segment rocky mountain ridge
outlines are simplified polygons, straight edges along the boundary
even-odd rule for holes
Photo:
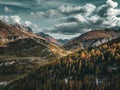
[[[63,46],[66,50],[74,50],[72,51],[77,50],[82,49],[82,48],[95,47],[107,42],[111,41],[111,40],[116,38],[119,37],[120,37],[120,33],[117,32],[113,30],[108,29],[110,30],[93,30],[83,34],[67,43]]]

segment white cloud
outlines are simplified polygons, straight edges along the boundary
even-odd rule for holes
[[[66,6],[62,5],[63,6],[58,7],[58,10],[62,13],[70,13],[74,11],[79,11],[81,8],[81,6],[75,7],[70,6]]]
[[[120,26],[120,10],[118,7],[117,9],[118,3],[112,0],[106,0],[106,2],[105,4],[100,6],[96,6],[90,3],[89,3],[85,5],[71,6],[74,4],[67,4],[65,5],[61,4],[56,7],[53,9],[51,9],[44,11],[31,12],[30,14],[33,18],[38,19],[38,18],[42,18],[42,21],[45,18],[50,18],[47,23],[46,23],[48,27],[51,26],[49,23],[53,23],[54,19],[55,21],[54,17],[58,17],[58,19],[56,21],[61,17],[65,19],[60,19],[54,26],[44,31],[45,30],[39,30],[45,32],[50,33],[57,34],[55,33],[64,34],[62,35],[66,34],[66,35],[70,34],[70,35],[78,33],[82,33],[86,32],[90,30],[99,29],[103,29],[108,27],[119,26]],[[38,30],[38,26],[28,21],[23,21],[20,16],[15,15],[17,16],[0,16],[0,20],[1,19],[8,22],[13,23],[19,23],[28,26],[32,27],[36,30]],[[34,0],[38,3],[40,3],[45,0]],[[7,8],[3,8],[7,11],[9,11],[8,6]],[[46,10],[48,7],[49,6],[45,6]],[[53,3],[50,2],[52,6]],[[21,6],[21,5],[22,4],[18,5]],[[46,22],[42,23],[43,24]],[[45,28],[44,26],[43,28]]]
[[[34,17],[38,17],[36,18],[41,17],[43,18],[44,16],[44,18],[48,17],[46,18],[54,17],[59,15],[59,12],[56,10],[50,9],[52,10],[44,11],[46,12],[41,11],[35,12],[36,13],[32,12],[29,14],[33,16]]]
[[[5,22],[9,22],[9,16],[6,16],[0,15],[0,20],[4,21]]]
[[[60,28],[58,27],[72,27],[78,23],[74,22],[68,22],[70,23],[64,23],[58,24],[54,27]]]
[[[108,8],[107,15],[110,16],[115,16],[120,15],[120,9],[118,9],[110,8],[109,10]]]
[[[12,9],[11,9],[6,6],[4,8],[5,13],[6,12],[12,12]]]
[[[36,0],[39,5],[41,2],[41,0]]]
[[[25,26],[31,26],[33,24],[31,22],[27,21],[24,22]]]
[[[45,16],[54,17],[52,16],[57,16],[59,12],[56,10],[50,10],[46,12],[47,15]]]
[[[87,23],[87,17],[83,16],[84,15],[76,14],[78,15],[74,15],[73,18],[82,23]]]
[[[86,16],[91,15],[94,10],[95,12],[96,7],[92,4],[87,4],[84,6],[72,6],[66,5],[68,6],[63,5],[58,7],[57,9],[53,9],[46,11],[44,11],[32,12],[29,14],[35,17],[44,17],[47,18],[45,17],[51,18],[49,17],[54,17],[62,15],[70,15],[79,14],[80,13],[85,15]]]
[[[37,26],[39,25],[33,24],[33,23],[29,21],[24,21],[26,22],[22,22],[21,25],[28,27],[31,27],[35,33],[36,32],[39,31],[39,32],[43,30]]]
[[[89,21],[93,21],[91,22],[95,23],[100,20],[100,17],[96,15],[92,16],[89,18]]]
[[[21,24],[21,17],[20,17],[17,15],[12,16],[8,16],[0,15],[0,20],[1,20],[7,23],[14,23]]]
[[[37,13],[32,12],[29,14],[36,17],[40,17],[44,16],[44,12],[40,11],[41,12],[35,12]]]
[[[20,2],[18,2],[14,0],[13,1],[7,0],[8,1],[5,0],[4,1],[0,1],[1,6],[2,5],[9,6],[15,6],[16,8],[18,7],[25,8],[23,9],[28,8],[28,4]]]
[[[64,39],[62,40],[66,39],[70,39],[74,37],[78,37],[80,34],[81,33],[77,33],[73,35],[67,35],[59,33],[46,33],[50,35],[51,35],[51,36],[56,38],[57,39]]]
[[[81,13],[87,16],[88,15],[89,15],[97,8],[92,4],[89,3],[83,6],[74,6],[76,7],[70,6],[65,6],[65,5],[58,7],[58,10],[63,14],[76,14]]]
[[[102,14],[101,18],[103,19],[103,21],[102,25],[105,26],[109,27],[116,26],[120,25],[120,17],[116,17],[119,15],[120,15],[120,9],[117,9],[118,3],[111,0],[107,0],[105,5],[102,5],[102,6],[98,8],[98,12],[101,12]],[[104,17],[102,17],[102,16],[103,16]]]
[[[25,21],[21,19],[21,17],[17,15],[11,16],[6,16],[0,15],[0,20],[2,20],[2,21],[7,23],[10,24],[17,24],[22,25],[27,27],[31,27],[32,28],[34,32],[41,31],[43,31],[37,26],[39,25],[33,24],[33,23],[29,21]]]
[[[120,14],[120,9],[117,9],[118,3],[111,0],[107,0],[106,3],[107,4],[102,5],[98,7],[97,7],[92,4],[87,4],[84,6],[74,7],[69,6],[65,7],[65,6],[60,7],[61,12],[64,13],[69,13],[70,16],[71,14],[71,16],[65,19],[62,19],[63,22],[58,23],[58,24],[51,28],[51,30],[48,30],[48,32],[57,33],[69,34],[82,33],[86,32],[90,30],[99,29],[104,29],[109,27],[120,26],[120,17],[118,17]],[[73,14],[72,12],[76,12],[77,9],[79,12]]]
[[[88,16],[92,14],[92,12],[94,12],[96,8],[96,6],[92,4],[86,4],[86,5],[82,7],[83,11],[85,12],[84,15]]]
[[[21,24],[21,17],[20,17],[17,15],[13,16],[10,16],[10,22],[14,23]]]
[[[63,14],[68,14],[66,15],[71,14],[76,14],[80,13],[85,15],[86,16],[91,15],[92,12],[95,11],[96,7],[92,4],[89,3],[83,6],[74,6],[76,7],[72,6],[65,6],[65,5],[58,7],[58,11],[59,11]]]
[[[114,8],[118,6],[118,3],[113,1],[114,0],[107,0],[106,3],[109,7]]]

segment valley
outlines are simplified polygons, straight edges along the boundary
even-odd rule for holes
[[[57,59],[53,62],[50,62],[49,64],[42,66],[38,69],[35,71],[34,71],[27,76],[26,76],[22,79],[17,80],[13,82],[6,87],[9,90],[22,90],[20,89],[27,90],[34,90],[38,89],[47,90],[86,90],[90,89],[91,90],[99,89],[97,90],[106,89],[112,89],[119,90],[120,74],[120,45],[119,38],[95,48],[89,49],[90,50],[83,49],[75,53],[69,55],[65,57]]]
[[[0,0],[0,90],[120,90],[120,0]]]
[[[17,25],[10,25],[0,21],[0,90],[111,90],[119,90],[120,86],[119,87],[120,79],[120,34],[118,31],[110,29],[100,30],[93,30],[85,33],[75,38],[70,40],[66,40],[66,44],[60,44],[59,41],[48,35],[43,33],[39,33],[35,34],[32,32],[30,28]]]

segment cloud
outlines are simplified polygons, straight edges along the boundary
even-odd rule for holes
[[[39,32],[43,30],[39,27],[37,27],[39,26],[29,21],[25,21],[20,24],[27,27],[31,27],[35,33],[36,32],[39,31]]]
[[[33,22],[27,21],[22,20],[20,16],[16,15],[8,16],[0,15],[0,20],[2,20],[2,21],[7,23],[10,24],[17,24],[22,25],[27,27],[31,27],[32,28],[34,32],[38,31],[42,31],[41,30],[38,26],[38,25],[31,23]]]
[[[74,29],[77,29],[78,24],[75,22],[71,22],[67,23],[63,23],[55,25],[54,30],[54,32],[59,33],[63,33],[64,31],[64,34],[68,34],[73,32],[70,32]]]
[[[118,3],[112,0],[108,0],[94,1],[91,3],[86,3],[89,1],[83,2],[81,0],[82,4],[75,1],[65,0],[60,1],[52,0],[31,0],[12,1],[14,0],[10,1],[9,0],[5,1],[4,0],[2,1],[4,2],[0,1],[0,4],[3,10],[7,12],[9,12],[12,8],[12,12],[14,9],[14,12],[10,13],[7,13],[3,12],[7,15],[5,16],[1,16],[0,14],[0,19],[1,19],[10,23],[17,23],[28,26],[33,27],[37,32],[41,31],[54,34],[58,34],[67,36],[74,35],[86,32],[91,30],[98,29],[102,29],[115,26],[120,26],[120,11]],[[23,17],[21,17],[18,15],[11,15],[15,13],[16,14],[17,14],[19,9],[20,12],[18,13]],[[39,26],[35,25],[37,24],[40,25],[43,29],[44,30],[39,29]],[[36,24],[34,24],[31,22],[30,21],[32,21],[36,23]],[[31,16],[27,17],[28,13]],[[53,35],[56,37],[58,36]],[[17,12],[15,11],[16,10],[17,10]]]
[[[71,15],[72,14],[76,14],[80,13],[85,15],[89,15],[97,8],[92,4],[89,3],[84,6],[74,6],[76,7],[70,6],[65,6],[65,5],[58,7],[58,11],[59,11],[63,14]]]
[[[8,15],[3,16],[5,15],[0,15],[0,20],[1,20],[7,23],[12,23],[10,24],[15,23],[20,24],[21,20],[21,18],[20,17],[16,15],[12,16],[6,16]]]
[[[67,6],[64,5],[60,6],[56,9],[51,9],[46,11],[42,11],[32,12],[29,14],[35,17],[43,17],[41,18],[46,17],[44,18],[49,17],[47,18],[56,17],[62,15],[68,15],[66,16],[71,15],[72,15],[80,13],[87,16],[91,14],[96,8],[93,4],[87,4],[84,6],[75,6],[75,7],[67,5]]]
[[[111,0],[107,0],[105,5],[100,6],[98,9],[98,16],[102,17],[100,18],[103,19],[102,24],[104,26],[111,27],[116,26],[120,26],[120,17],[118,17],[120,14],[120,9],[117,9],[118,3]]]
[[[63,6],[58,7],[58,9],[61,13],[65,14],[76,13],[74,12],[79,12],[79,11],[81,8],[81,6],[76,7],[61,5]]]
[[[42,4],[40,3],[44,0],[36,0],[38,4]]]
[[[105,5],[101,5],[98,9],[98,12],[97,12],[99,16],[103,17],[114,16],[118,15],[120,13],[120,9],[116,9],[118,5],[118,3],[111,0],[107,0]]]
[[[120,9],[117,9],[118,3],[111,0],[107,0],[106,2],[107,3],[98,7],[94,6],[96,5],[91,4],[87,4],[83,6],[71,7],[72,6],[68,7],[63,6],[58,10],[61,10],[62,13],[66,13],[70,15],[71,16],[60,20],[62,21],[53,27],[47,30],[46,31],[46,32],[57,33],[67,34],[68,36],[68,34],[72,35],[70,34],[83,33],[91,30],[98,29],[104,29],[109,27],[120,26],[120,17],[118,17],[120,14]],[[74,14],[73,13],[73,12],[78,12]]]
[[[13,9],[11,9],[6,6],[4,8],[5,13],[6,12],[10,12],[11,14],[12,10]]]
[[[11,16],[9,17],[10,21],[10,22],[15,23],[21,24],[21,17],[20,17],[16,15],[15,16]]]
[[[64,22],[66,23],[62,23],[58,24],[51,28],[48,28],[44,30],[45,32],[56,33],[67,35],[73,35],[77,33],[82,33],[92,30],[90,28],[86,26],[86,28],[84,28],[84,24],[81,24],[81,25],[77,22]]]
[[[18,7],[26,9],[24,8],[28,8],[28,4],[16,1],[0,1],[0,5],[3,5],[13,7],[13,6],[17,8],[18,10]]]
[[[106,4],[110,7],[113,8],[117,7],[118,5],[118,3],[111,0],[107,0]]]
[[[86,4],[86,5],[82,7],[83,12],[84,10],[84,15],[88,16],[92,14],[92,11],[93,13],[96,9],[96,6],[92,4]]]
[[[57,39],[64,39],[62,40],[66,39],[70,39],[74,37],[78,37],[80,34],[81,33],[77,33],[73,35],[66,35],[59,33],[46,33],[50,35],[51,35],[51,36],[56,38]]]
[[[56,10],[50,9],[52,10],[44,11],[46,12],[41,11],[35,12],[36,13],[32,12],[30,14],[31,16],[39,18],[38,17],[46,18],[55,17],[59,15],[59,12]]]

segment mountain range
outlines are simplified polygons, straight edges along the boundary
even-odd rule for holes
[[[49,56],[50,54],[54,56],[54,54],[61,55],[67,53],[65,50],[70,51],[74,51],[72,52],[85,48],[96,47],[102,44],[110,41],[114,39],[119,37],[120,35],[120,28],[118,27],[107,28],[103,30],[94,30],[84,33],[83,34],[79,36],[69,40],[67,39],[63,40],[59,39],[58,40],[54,38],[49,35],[42,32],[34,33],[33,32],[31,28],[29,27],[22,26],[17,24],[11,25],[13,24],[8,24],[1,21],[0,22],[0,45],[3,50],[2,49],[1,53],[8,52],[6,53],[12,54],[11,52],[17,51],[19,52],[18,55],[24,54],[23,53],[24,51],[26,55],[24,56],[31,55],[32,55],[32,52],[30,55],[30,51],[35,51],[36,53],[33,53],[33,56],[38,56],[40,54],[41,57],[42,53],[44,57],[44,51],[49,52]],[[37,47],[42,47],[44,48],[39,48]],[[36,51],[37,48],[38,52],[36,52]],[[58,54],[58,50],[60,50],[59,52]],[[29,43],[31,44],[26,44]],[[20,44],[20,48],[19,46]]]
[[[78,50],[84,48],[95,47],[107,42],[111,41],[111,40],[119,37],[120,36],[120,32],[118,32],[119,30],[118,31],[110,29],[105,30],[107,29],[103,30],[93,30],[83,34],[76,38],[70,41],[63,46],[65,49],[70,50]]]
[[[1,48],[4,47],[1,53],[7,52],[12,54],[11,52],[17,51],[17,49],[19,53],[17,54],[19,55],[23,54],[24,51],[26,55],[24,56],[31,55],[32,55],[32,54],[30,54],[30,50],[34,52],[34,51],[36,52],[36,48],[38,50],[37,56],[40,54],[41,57],[42,53],[44,57],[44,53],[42,52],[46,51],[49,52],[49,56],[50,54],[54,56],[54,53],[57,53],[57,55],[62,55],[63,51],[65,53],[67,52],[64,50],[70,51],[74,51],[72,52],[85,48],[96,47],[104,43],[111,41],[111,40],[119,37],[120,35],[120,28],[118,27],[107,28],[103,30],[94,30],[87,32],[83,34],[78,37],[74,38],[70,40],[66,39],[64,40],[58,39],[58,40],[54,38],[49,35],[42,32],[37,33],[35,34],[30,27],[21,26],[17,24],[11,25],[12,24],[7,24],[1,21],[0,22],[0,44]],[[4,50],[6,47],[8,51],[4,51]],[[60,50],[59,53],[56,51]],[[44,48],[39,48],[37,47],[42,47]],[[37,53],[32,53],[34,54],[33,55],[36,54]],[[26,43],[30,43],[29,45]],[[21,45],[20,47],[18,46]],[[42,49],[44,50],[41,50]]]
[[[0,90],[19,90],[23,89],[24,90],[37,90],[36,88],[40,89],[41,87],[45,89],[42,90],[47,90],[50,88],[53,90],[53,88],[55,84],[56,88],[61,84],[64,89],[64,79],[66,84],[69,80],[69,85],[74,84],[74,79],[77,84],[78,82],[79,80],[87,86],[85,82],[86,78],[94,81],[98,76],[96,76],[100,73],[100,79],[102,84],[102,82],[103,76],[105,77],[110,74],[111,76],[106,77],[109,81],[109,77],[115,78],[113,76],[118,74],[117,72],[113,72],[119,70],[119,65],[118,60],[120,60],[119,56],[120,42],[120,28],[118,27],[107,28],[103,30],[94,30],[84,33],[83,34],[79,36],[69,40],[67,39],[63,40],[59,39],[58,40],[49,35],[42,32],[34,33],[30,27],[22,26],[17,24],[11,25],[13,24],[8,24],[2,21],[0,21]],[[53,86],[50,85],[50,83],[54,84]],[[103,71],[106,70],[107,74]],[[101,73],[104,73],[102,77]],[[115,68],[113,71],[113,67],[115,67]],[[41,83],[39,88],[39,83]],[[94,84],[96,83],[91,82]],[[82,78],[83,76],[84,80]],[[105,83],[104,80],[103,83]],[[78,87],[80,87],[78,84]],[[109,60],[109,65],[108,63]]]
[[[3,54],[13,54],[23,56],[40,56],[45,58],[49,57],[49,58],[56,55],[59,56],[60,54],[60,56],[65,54],[66,52],[60,47],[53,43],[54,42],[58,43],[57,42],[57,41],[51,37],[50,39],[50,37],[46,39],[45,36],[41,35],[41,37],[39,34],[39,36],[33,33],[31,29],[27,27],[16,25],[9,25],[1,21],[0,22],[0,44],[2,51],[0,51],[2,55]],[[59,53],[56,51],[59,50]],[[17,53],[14,53],[15,52]]]

